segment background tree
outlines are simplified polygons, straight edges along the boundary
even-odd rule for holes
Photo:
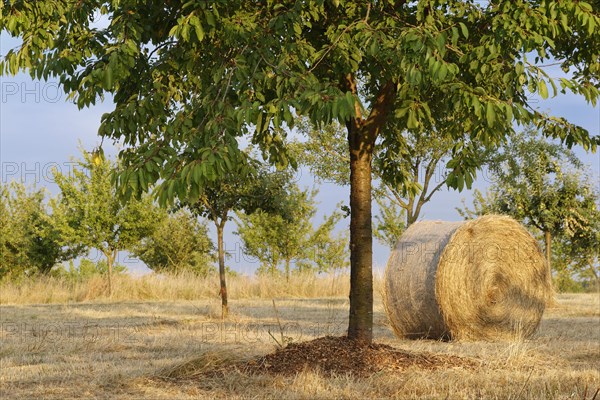
[[[557,289],[561,291],[576,291],[590,290],[600,291],[600,214],[596,209],[585,217],[590,223],[587,229],[577,231],[573,237],[568,237],[564,235],[554,238],[553,247],[553,267],[555,271],[555,280]]]
[[[600,199],[600,193],[598,187],[594,187],[590,185],[592,195],[586,194],[586,198],[590,200],[595,198],[595,202],[588,201],[585,206],[579,209],[583,212],[583,219],[588,222],[584,229],[579,229],[574,232],[573,236],[569,238],[568,247],[563,245],[563,248],[567,247],[568,258],[564,257],[570,261],[569,266],[570,270],[575,272],[584,280],[588,281],[588,288],[600,289],[600,208],[598,205],[598,199]],[[593,182],[593,177],[587,177],[586,182]]]
[[[349,237],[345,231],[334,234],[333,232],[338,221],[342,218],[342,214],[336,211],[329,216],[324,218],[324,220],[313,233],[309,242],[309,249],[307,259],[297,262],[296,267],[300,272],[308,270],[318,272],[333,272],[345,269],[349,267],[350,263],[348,251],[349,243]]]
[[[599,196],[592,182],[596,179],[581,176],[584,171],[582,164],[573,152],[545,139],[536,129],[530,127],[523,132],[513,137],[491,160],[489,164],[490,177],[492,184],[486,197],[476,190],[474,201],[474,210],[458,209],[459,213],[465,217],[472,217],[489,213],[500,213],[509,215],[527,225],[535,232],[541,233],[545,245],[548,268],[552,266],[552,240],[566,240],[574,246],[569,254],[588,254],[592,257],[597,251],[595,244],[598,234],[598,220],[600,216],[597,203]]]
[[[208,235],[206,224],[201,222],[187,210],[180,210],[173,214],[169,214],[164,209],[156,223],[155,231],[149,236],[144,238],[133,247],[132,253],[147,265],[151,269],[156,272],[171,273],[178,273],[184,271],[190,271],[201,276],[206,276],[215,269],[212,267],[214,247]]]
[[[0,28],[24,41],[1,60],[0,71],[13,74],[26,69],[36,78],[59,77],[64,90],[84,108],[106,93],[112,94],[116,108],[103,116],[99,134],[125,143],[121,153],[124,169],[118,178],[120,193],[126,196],[156,184],[160,201],[195,199],[203,187],[234,171],[241,158],[237,139],[247,133],[271,163],[286,165],[289,161],[280,127],[292,128],[297,115],[308,116],[313,124],[325,125],[336,119],[346,127],[350,170],[350,250],[351,256],[349,337],[366,344],[372,341],[373,305],[371,205],[371,166],[376,145],[383,147],[388,158],[397,160],[409,150],[399,131],[440,132],[453,143],[447,183],[460,189],[472,181],[480,159],[476,147],[497,147],[513,130],[514,123],[534,122],[544,127],[544,134],[559,138],[569,146],[578,143],[593,149],[599,140],[564,119],[546,115],[529,106],[528,93],[538,93],[543,99],[559,90],[573,92],[595,105],[599,92],[600,44],[598,5],[575,0],[549,1],[406,1],[269,1],[259,4],[235,0],[224,2],[81,2],[42,0],[32,2],[2,1]],[[394,168],[394,163],[382,163],[385,179],[404,188],[410,180]],[[559,79],[560,90],[542,65],[549,60],[570,71],[570,77]],[[98,11],[109,20],[102,30],[89,22]]]
[[[318,270],[329,268],[332,262],[332,252],[339,248],[332,236],[332,231],[341,217],[340,213],[334,213],[329,217],[315,230],[313,226],[312,220],[316,213],[315,197],[318,191],[300,190],[296,185],[292,185],[287,191],[286,195],[280,201],[280,209],[278,213],[258,211],[248,215],[238,214],[237,227],[237,232],[243,243],[245,253],[257,259],[260,263],[259,273],[266,273],[275,275],[282,263],[284,276],[289,280],[292,264],[295,263],[297,270],[306,270],[313,267]],[[324,261],[328,264],[317,266],[318,261]],[[326,246],[333,243],[334,248],[330,250]],[[340,267],[343,267],[343,258],[341,258]]]
[[[98,153],[93,154],[82,151],[83,158],[77,161],[77,166],[69,176],[54,170],[54,179],[61,191],[59,198],[51,202],[57,230],[63,246],[98,250],[106,257],[109,295],[112,295],[112,277],[113,267],[119,251],[131,249],[143,238],[151,235],[158,215],[158,211],[149,197],[139,200],[131,199],[126,202],[121,201],[116,194],[111,179],[115,164]]]
[[[27,216],[24,212],[23,201],[26,196],[24,186],[13,184],[0,186],[0,227],[0,277],[4,278],[12,276],[17,276],[24,273],[29,266],[29,261],[27,255],[27,250],[29,245],[25,231]]]
[[[38,190],[34,189],[28,190],[22,183],[12,182],[7,185],[0,185],[0,207],[2,224],[0,230],[0,277],[12,275],[16,276],[26,273],[30,275],[37,273],[47,274],[59,263],[76,257],[81,254],[83,249],[77,246],[64,247],[61,243],[58,231],[55,227],[54,217],[48,212],[46,193],[43,189]]]
[[[226,224],[230,219],[234,211],[239,211],[249,214],[261,209],[269,211],[276,208],[290,178],[289,173],[283,172],[271,172],[264,166],[259,165],[250,158],[244,157],[244,161],[239,163],[236,170],[221,176],[213,182],[204,186],[200,191],[194,201],[190,203],[183,202],[181,206],[187,206],[195,216],[205,217],[214,223],[217,233],[217,249],[220,285],[220,294],[222,301],[222,317],[226,317],[229,311],[227,291],[224,241],[223,237]]]
[[[381,198],[377,198],[376,201],[380,210],[379,215],[376,215],[374,219],[375,227],[373,234],[381,243],[393,249],[401,235],[407,227],[405,220],[406,214],[406,210],[397,205],[397,203]]]
[[[438,132],[425,133],[407,130],[397,132],[406,144],[407,154],[403,154],[395,159],[386,153],[390,150],[380,146],[376,147],[373,157],[373,175],[377,180],[377,185],[374,189],[374,198],[382,205],[399,206],[404,222],[398,216],[392,227],[390,217],[381,210],[379,219],[385,218],[388,224],[379,224],[382,230],[376,236],[396,234],[401,226],[404,229],[417,221],[423,206],[431,200],[432,196],[446,185],[445,176],[442,176],[443,168],[452,153],[453,143]],[[309,167],[312,173],[321,181],[335,183],[342,186],[349,186],[349,159],[347,153],[347,140],[344,129],[338,122],[334,122],[320,129],[304,118],[298,125],[298,129],[308,140],[293,142],[293,152],[300,163]],[[387,182],[383,170],[393,168],[407,179],[401,186],[395,182]],[[483,163],[484,157],[478,164]]]

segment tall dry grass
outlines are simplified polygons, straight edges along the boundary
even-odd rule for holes
[[[199,300],[219,297],[219,281],[217,276],[202,277],[184,273],[177,275],[157,275],[153,274],[137,277],[124,274],[113,277],[113,294],[109,298],[106,279],[102,276],[96,276],[83,280],[76,280],[60,277],[40,277],[19,282],[0,282],[0,304],[41,304],[98,301]],[[260,276],[234,276],[227,278],[229,299],[312,298],[347,297],[349,292],[349,276],[345,273],[317,275],[312,274],[292,275],[288,281],[282,277]],[[377,279],[375,284],[377,292],[381,285]]]

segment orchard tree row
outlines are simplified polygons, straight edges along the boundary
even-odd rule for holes
[[[223,232],[226,222],[234,218],[245,254],[260,262],[257,272],[273,275],[282,273],[288,280],[293,266],[296,271],[324,272],[348,267],[347,236],[333,233],[335,226],[344,216],[337,210],[315,228],[313,222],[317,210],[315,199],[318,190],[301,190],[293,181],[289,171],[272,172],[265,166],[254,162],[255,172],[228,176],[209,190],[194,204],[180,204],[168,211],[160,207],[147,196],[122,202],[116,198],[111,179],[117,165],[103,157],[102,152],[84,153],[71,177],[56,172],[54,176],[62,193],[57,197],[48,199],[45,190],[27,190],[24,185],[13,182],[1,187],[0,204],[2,215],[0,277],[5,278],[54,273],[65,270],[60,264],[71,260],[69,274],[106,273],[110,289],[112,269],[124,270],[114,263],[119,251],[129,250],[155,272],[170,273],[188,271],[205,276],[214,271],[213,262],[218,259],[222,275],[226,311],[226,274]],[[599,265],[600,229],[599,193],[594,184],[597,180],[572,151],[547,141],[531,126],[516,135],[496,153],[481,153],[491,184],[486,195],[476,189],[472,208],[456,208],[465,219],[491,213],[507,214],[522,222],[540,239],[559,290],[575,290],[596,285],[600,279]],[[438,143],[431,142],[412,148],[421,151],[415,163],[405,167],[415,188],[411,191],[401,192],[380,179],[374,193],[381,210],[375,218],[374,234],[384,244],[393,247],[403,231],[419,218],[422,207],[441,188],[446,178],[432,173],[449,151]],[[318,180],[346,185],[343,141],[338,124],[333,124],[322,130],[304,123],[301,127],[310,140],[291,144],[299,161],[311,170]],[[105,256],[96,264],[84,259],[74,270],[72,260],[87,253],[94,248]],[[208,235],[207,222],[213,222],[217,232],[217,251]]]
[[[301,190],[288,172],[271,170],[258,164],[247,176],[235,175],[222,182],[214,192],[207,192],[197,204],[177,204],[169,210],[160,207],[147,195],[123,201],[117,197],[111,180],[118,166],[98,152],[82,152],[83,158],[77,161],[77,167],[68,175],[55,171],[53,177],[61,192],[55,197],[49,196],[45,189],[28,189],[22,183],[12,182],[0,187],[0,208],[2,221],[0,233],[0,278],[6,279],[52,273],[63,263],[88,254],[94,248],[105,257],[97,266],[106,272],[109,291],[112,287],[112,275],[119,252],[126,250],[136,256],[155,272],[168,273],[190,271],[204,276],[214,270],[212,264],[218,259],[222,264],[226,256],[222,241],[222,229],[228,220],[236,218],[239,235],[247,254],[260,262],[259,273],[280,274],[279,267],[285,267],[285,275],[289,277],[292,261],[298,271],[328,271],[349,266],[346,255],[347,236],[332,233],[342,214],[335,212],[316,227],[311,223],[316,211],[315,191]],[[207,224],[216,221],[219,240],[217,252],[209,237]],[[85,267],[89,269],[89,261],[84,261]]]

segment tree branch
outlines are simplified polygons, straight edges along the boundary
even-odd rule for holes
[[[446,182],[444,181],[441,182],[433,188],[429,195],[426,197],[425,202],[425,203],[430,201],[433,194],[442,188]]]
[[[389,111],[394,102],[397,90],[396,85],[392,80],[386,82],[380,90],[376,97],[369,115],[363,126],[367,133],[370,140],[374,143],[388,116]]]
[[[387,191],[383,191],[383,194],[387,199],[400,205],[401,208],[406,209],[407,209],[408,205],[407,204],[394,189],[389,186],[388,184],[384,183],[384,184],[388,190]],[[390,196],[389,192],[390,194],[391,192],[392,196]]]

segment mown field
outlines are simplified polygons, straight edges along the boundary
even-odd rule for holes
[[[30,287],[0,292],[0,365],[0,398],[15,399],[48,398],[112,398],[116,399],[203,398],[326,398],[432,398],[591,399],[600,387],[600,296],[596,294],[558,294],[556,305],[547,310],[537,336],[525,342],[471,343],[402,340],[395,338],[387,323],[380,297],[376,299],[375,340],[412,353],[432,353],[465,357],[475,362],[476,368],[451,367],[428,370],[413,367],[393,373],[379,373],[361,379],[346,375],[329,377],[309,371],[290,377],[246,374],[234,371],[224,375],[206,375],[202,373],[219,366],[272,352],[283,343],[299,342],[326,335],[343,335],[346,327],[348,302],[342,295],[346,279],[304,283],[304,293],[251,292],[253,285],[233,285],[231,318],[221,321],[219,301],[211,290],[206,297],[183,299],[173,294],[170,300],[147,299],[142,301],[117,295],[113,300],[102,297],[76,302],[71,299],[36,302]],[[20,291],[22,302],[16,294]]]

